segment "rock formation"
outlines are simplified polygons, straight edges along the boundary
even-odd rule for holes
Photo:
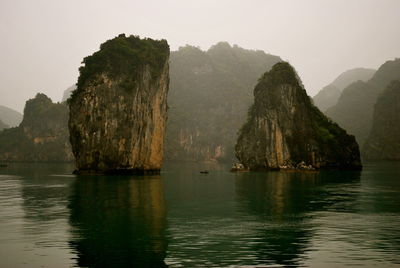
[[[380,96],[376,102],[373,117],[373,123],[372,128],[363,150],[363,158],[370,160],[393,160],[400,161],[400,81],[392,81]]]
[[[150,39],[141,39],[135,36],[127,37],[123,34],[102,44],[99,51],[84,59],[76,89],[68,101],[70,109],[69,129],[72,148],[76,160],[77,172],[82,173],[142,173],[160,170],[163,158],[163,147],[167,108],[167,94],[169,83],[169,46],[165,40],[158,41]]]
[[[37,162],[68,162],[73,160],[73,157],[69,142],[69,136],[67,124],[68,116],[68,107],[64,104],[58,103],[54,103],[46,95],[38,93],[34,98],[27,101],[25,107],[23,120],[19,126],[12,128],[3,130],[0,134],[0,161],[14,161]]]
[[[369,80],[374,74],[377,71],[373,69],[361,68],[356,68],[344,72],[337,77],[333,82],[319,91],[313,98],[314,103],[322,112],[336,104],[344,88],[345,88],[351,84],[360,80],[365,82]]]
[[[379,96],[392,80],[400,80],[400,59],[397,59],[385,62],[376,72],[371,79],[366,82],[358,81],[350,85],[344,89],[336,105],[326,110],[325,114],[336,122],[350,134],[355,135],[360,148],[363,148],[365,142],[371,130],[373,117],[374,106]]]
[[[254,90],[254,104],[250,107],[247,121],[240,130],[238,140],[235,148],[236,156],[243,165],[251,170],[264,169],[307,169],[330,168],[357,169],[361,168],[359,149],[354,137],[349,135],[336,124],[327,119],[312,103],[294,69],[286,61],[274,65],[271,71],[264,74],[260,79]]]
[[[171,83],[168,98],[169,105],[165,152],[166,161],[206,161],[231,162],[235,159],[233,147],[236,142],[237,131],[246,119],[246,111],[252,102],[251,91],[260,76],[281,60],[278,56],[267,54],[263,51],[249,50],[241,48],[236,45],[232,46],[225,42],[220,42],[205,52],[196,47],[190,46],[182,47],[177,51],[171,53],[170,73]]]

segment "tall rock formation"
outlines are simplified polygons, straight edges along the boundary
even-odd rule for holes
[[[373,117],[373,123],[371,131],[363,149],[363,158],[370,160],[393,160],[400,161],[400,81],[392,81],[392,82],[383,92],[378,99],[375,105]]]
[[[68,100],[70,109],[69,129],[72,148],[76,161],[77,171],[81,173],[141,173],[149,171],[159,171],[162,165],[164,136],[167,114],[167,94],[169,83],[169,46],[165,40],[158,41],[150,39],[141,39],[135,35],[127,37],[122,34],[115,38],[107,41],[100,46],[100,50],[84,59],[76,89]]]
[[[196,47],[190,46],[182,47],[177,51],[171,53],[170,73],[171,83],[168,99],[169,105],[165,152],[166,160],[175,161],[205,161],[232,162],[235,158],[233,149],[236,141],[237,131],[246,120],[246,112],[252,101],[251,90],[264,71],[269,69],[276,63],[282,60],[278,57],[268,54],[263,51],[249,50],[241,48],[236,45],[232,46],[225,42],[220,42],[205,52]]]
[[[68,162],[73,160],[73,157],[69,142],[69,136],[67,124],[68,116],[68,108],[65,104],[57,103],[53,103],[51,99],[44,94],[38,93],[34,98],[27,101],[25,107],[23,120],[19,126],[12,128],[3,130],[0,134],[0,161],[14,161],[37,162]]]
[[[326,110],[325,114],[337,123],[348,132],[355,136],[361,148],[363,148],[365,142],[370,132],[372,125],[374,106],[379,96],[392,80],[400,80],[400,59],[397,59],[385,62],[376,72],[371,79],[366,82],[359,81],[350,85],[344,89],[336,105]]]
[[[345,88],[351,84],[360,80],[365,82],[372,78],[376,71],[376,70],[372,69],[362,68],[356,68],[346,71],[341,74],[330,84],[319,91],[313,98],[314,104],[322,111],[324,111],[336,104],[344,88]]]
[[[359,149],[354,137],[349,135],[336,124],[325,117],[312,103],[294,69],[286,61],[274,65],[271,71],[264,74],[260,79],[254,90],[254,104],[249,110],[248,119],[239,132],[239,137],[235,148],[236,156],[245,167],[253,170],[260,169],[275,169],[311,166],[315,168],[344,168],[357,169],[361,168]]]

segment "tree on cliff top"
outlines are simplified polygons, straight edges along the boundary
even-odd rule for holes
[[[80,75],[77,84],[77,89],[72,94],[68,101],[71,101],[75,96],[84,86],[93,82],[98,79],[100,75],[104,74],[113,79],[123,76],[129,77],[136,73],[140,67],[141,69],[146,65],[150,65],[153,78],[158,76],[165,62],[169,56],[169,47],[166,40],[154,40],[149,38],[141,39],[137,36],[132,36],[126,37],[125,34],[121,34],[116,37],[107,41],[100,45],[100,50],[84,58],[82,64],[84,65],[79,68]],[[128,79],[127,83],[134,83],[134,79]],[[128,84],[125,88],[129,88]]]

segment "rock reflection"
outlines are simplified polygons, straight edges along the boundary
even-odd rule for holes
[[[70,244],[77,254],[77,265],[81,267],[163,267],[167,244],[165,233],[166,225],[166,215],[162,179],[158,176],[134,178],[126,177],[80,177],[76,180],[70,200],[69,207],[71,212],[70,221],[72,228],[72,239]]]
[[[330,205],[329,198],[330,194],[321,186],[330,183],[356,181],[360,178],[360,172],[269,172],[267,173],[248,173],[238,174],[235,181],[237,197],[242,208],[246,212],[257,216],[264,224],[257,230],[259,243],[254,243],[253,247],[258,259],[258,263],[268,265],[301,266],[310,246],[309,244],[316,227],[312,224],[313,212],[323,209]],[[352,200],[357,198],[350,193]]]

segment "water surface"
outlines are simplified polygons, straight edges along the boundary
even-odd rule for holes
[[[362,172],[340,171],[307,172],[230,173],[225,165],[167,164],[160,176],[139,177],[129,176],[70,176],[74,166],[67,164],[11,164],[6,168],[0,168],[0,267],[350,267],[400,267],[400,164],[394,162],[366,164]],[[200,174],[199,170],[207,168],[210,174]]]

